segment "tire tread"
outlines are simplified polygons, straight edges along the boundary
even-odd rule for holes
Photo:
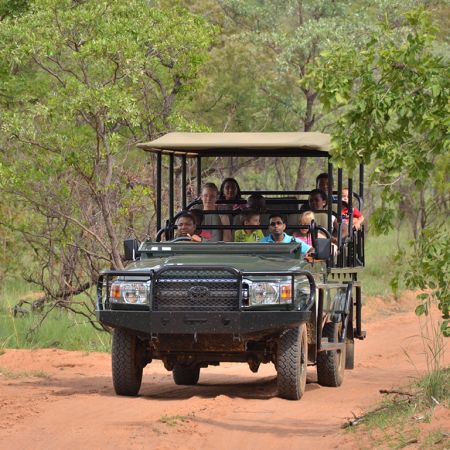
[[[114,329],[112,343],[112,371],[114,388],[117,395],[130,396],[136,396],[140,390],[142,379],[143,367],[137,359],[138,357],[137,347],[138,347],[137,337],[132,335],[121,329]]]
[[[283,331],[280,337],[278,345],[277,374],[278,395],[283,398],[293,400],[297,400],[301,398],[304,392],[306,381],[306,373],[304,374],[301,372],[307,368],[302,368],[301,356],[303,340],[303,334],[306,333],[306,327],[301,324],[298,328],[290,329]],[[303,358],[307,361],[307,347],[305,345]]]
[[[317,356],[317,371],[318,383],[323,386],[333,387],[337,387],[342,384],[344,375],[346,353],[344,349],[344,354],[339,355],[337,350],[327,351],[319,352]],[[334,339],[335,335],[335,327],[339,325],[332,322],[327,322],[323,329],[322,336]],[[340,362],[340,358],[344,358],[344,362]]]

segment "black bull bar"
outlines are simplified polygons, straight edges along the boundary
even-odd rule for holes
[[[124,328],[136,333],[149,335],[162,334],[231,334],[236,335],[289,328],[310,320],[313,313],[312,308],[315,303],[316,285],[311,272],[302,270],[294,272],[281,271],[263,272],[243,272],[231,267],[210,265],[206,267],[186,265],[164,267],[156,270],[130,271],[119,271],[109,270],[101,273],[97,283],[97,303],[96,314],[97,318],[102,324],[115,328]],[[141,281],[151,281],[152,285],[165,273],[172,271],[203,270],[223,270],[233,274],[239,286],[239,304],[238,309],[231,311],[155,311],[151,309],[153,292],[150,296],[149,305],[132,305],[123,306],[118,309],[110,309],[109,292],[112,280],[119,277],[131,282],[136,277]],[[296,278],[304,276],[308,279],[310,291],[308,301],[302,310],[258,310],[243,306],[242,299],[242,282],[244,278],[254,276],[275,277],[290,277],[292,285],[291,290],[293,296],[295,292],[294,286]]]

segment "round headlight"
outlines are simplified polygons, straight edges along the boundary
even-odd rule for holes
[[[251,304],[255,305],[272,304],[276,304],[278,301],[278,290],[277,286],[271,283],[263,282],[257,282],[252,284],[250,297],[251,299]]]
[[[136,304],[141,304],[148,303],[149,283],[135,282],[114,282],[111,287],[111,295],[110,297],[111,301],[119,303]]]

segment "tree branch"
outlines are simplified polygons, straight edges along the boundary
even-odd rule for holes
[[[66,84],[62,78],[55,72],[48,67],[46,66],[34,56],[32,58],[34,62],[46,72],[50,74],[52,76],[64,87],[66,87]]]

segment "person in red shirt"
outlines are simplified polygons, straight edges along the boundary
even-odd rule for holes
[[[348,193],[349,193],[348,189],[344,188],[343,190],[342,188],[342,199],[343,203],[342,214],[342,219],[343,223],[348,223],[349,218],[348,203]],[[353,208],[353,227],[357,230],[359,230],[364,220],[364,217],[358,208]]]

